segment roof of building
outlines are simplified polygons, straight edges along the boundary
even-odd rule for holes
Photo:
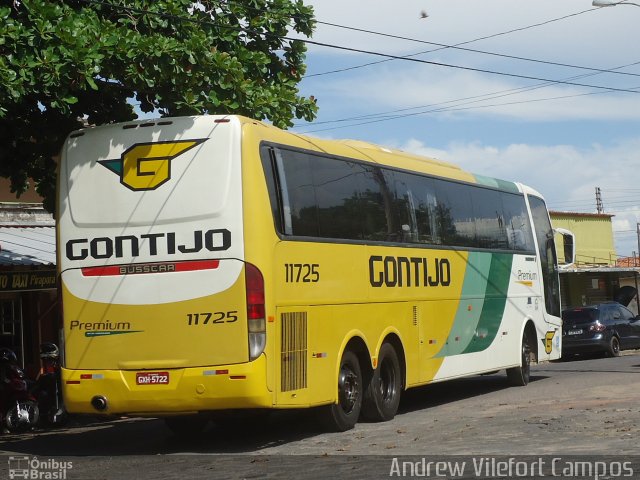
[[[564,268],[559,270],[559,274],[569,274],[592,273],[616,273],[621,275],[625,274],[629,276],[640,276],[640,268],[628,268],[608,266],[592,266],[590,267],[582,267]]]
[[[557,216],[576,217],[599,218],[611,218],[616,216],[612,214],[600,213],[595,213],[573,212],[549,211],[551,217]]]
[[[18,265],[25,266],[50,265],[53,266],[56,262],[56,244],[55,227],[51,226],[0,226],[0,266]]]

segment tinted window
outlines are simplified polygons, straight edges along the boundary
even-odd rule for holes
[[[310,220],[316,220],[318,225],[318,236],[328,238],[364,239],[364,225],[368,223],[372,229],[384,228],[383,221],[381,217],[379,194],[376,189],[372,189],[371,183],[367,177],[367,172],[361,165],[351,162],[336,162],[326,158],[320,157],[313,161],[311,172],[306,179],[296,179],[311,188],[304,201],[311,203],[315,201],[314,216]],[[296,172],[297,166],[290,162],[284,162],[287,169],[287,186],[290,181],[290,171]],[[294,226],[293,235],[303,235]]]
[[[569,322],[591,322],[599,319],[600,311],[592,308],[588,309],[567,310],[562,313],[562,320]]]
[[[619,311],[620,315],[620,318],[625,321],[629,321],[635,319],[635,315],[629,310],[623,306],[618,306]]]
[[[311,166],[310,158],[306,155],[295,152],[290,152],[287,161],[282,162],[284,169],[280,171],[283,183],[287,186],[286,190],[291,226],[291,233],[304,236],[319,236],[318,201],[316,197],[316,190],[313,184],[313,172]]]
[[[542,199],[530,196],[529,199],[538,247],[538,251],[542,269],[543,281],[545,296],[545,305],[547,313],[552,315],[559,316],[560,312],[560,303],[559,280],[557,269],[557,262],[555,250],[554,237],[547,209]]]
[[[469,247],[478,246],[476,236],[476,229],[471,192],[476,187],[440,180],[436,180],[435,185],[438,204],[436,210],[436,222],[438,226],[443,244],[454,246]]]
[[[280,202],[276,225],[281,233],[298,236],[354,240],[376,241],[524,251],[533,251],[533,241],[523,196],[483,187],[397,171],[371,164],[298,151],[269,148],[270,164],[265,159],[267,155],[263,147],[262,154],[267,173],[271,170],[277,181],[268,182],[272,201]],[[280,194],[272,192],[273,188],[281,189]]]
[[[509,249],[517,250],[534,251],[534,244],[527,210],[522,196],[510,193],[502,192],[500,194],[504,215],[504,225],[506,230]]]
[[[438,244],[442,243],[441,233],[437,221],[438,204],[433,179],[401,172],[393,172],[395,196],[397,208],[402,230],[408,241],[415,243]]]

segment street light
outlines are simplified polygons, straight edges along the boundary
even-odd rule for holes
[[[631,2],[627,2],[618,0],[593,0],[592,5],[595,7],[611,7],[619,5],[631,5],[640,7],[640,4]]]

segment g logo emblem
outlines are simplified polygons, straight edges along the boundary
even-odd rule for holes
[[[103,166],[120,176],[120,182],[125,186],[134,191],[154,190],[171,179],[171,161],[175,158],[205,141],[205,139],[179,141],[144,143],[135,144],[125,151],[119,159],[97,161]]]
[[[545,351],[548,355],[552,352],[553,346],[553,339],[555,335],[555,331],[547,331],[545,335],[544,345],[545,347]]]

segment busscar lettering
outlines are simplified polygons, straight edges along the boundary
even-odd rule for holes
[[[142,274],[151,273],[157,273],[176,272],[176,264],[148,264],[146,265],[124,265],[119,267],[119,271],[120,275]]]
[[[212,252],[228,250],[231,246],[231,232],[226,229],[212,229],[207,231],[199,230],[194,231],[188,242],[178,243],[176,232],[145,234],[139,236],[129,235],[110,237],[97,237],[92,239],[84,238],[67,240],[65,247],[66,257],[70,260],[84,260],[89,258],[97,259],[120,258],[127,256],[137,257],[144,253],[153,256],[164,254],[174,255],[178,252],[186,254],[199,252],[205,249]]]
[[[451,267],[448,259],[417,257],[374,256],[369,257],[369,273],[371,287],[422,287],[449,286],[451,282]]]

